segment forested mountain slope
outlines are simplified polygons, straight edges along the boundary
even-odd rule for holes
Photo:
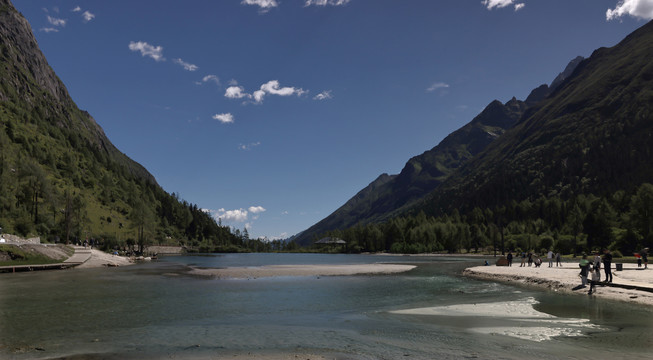
[[[50,67],[40,50],[27,21],[8,0],[0,0],[0,225],[6,232],[24,235],[38,235],[45,239],[60,239],[69,240],[92,237],[110,242],[165,242],[212,245],[240,244],[241,239],[237,239],[226,227],[219,226],[212,218],[196,206],[187,203],[165,192],[146,169],[119,151],[106,136],[101,128],[90,115],[76,106],[62,82]]]
[[[484,208],[504,205],[509,202],[555,196],[563,199],[590,193],[601,196],[609,196],[619,190],[631,193],[643,183],[653,181],[653,165],[651,158],[653,147],[653,37],[653,23],[648,23],[611,48],[601,48],[580,63],[571,76],[544,101],[528,111],[526,116],[513,128],[487,147],[481,154],[464,165],[421,204],[413,209],[416,213],[423,209],[427,214],[439,215],[456,209],[463,212],[476,207]]]

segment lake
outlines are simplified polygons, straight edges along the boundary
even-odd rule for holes
[[[226,254],[222,255],[164,257],[157,261],[128,267],[7,274],[0,274],[0,359],[41,359],[77,355],[77,359],[227,358],[235,354],[296,353],[321,354],[340,359],[420,359],[501,358],[505,359],[616,358],[649,356],[653,348],[653,309],[586,296],[565,295],[460,277],[462,269],[483,263],[480,258],[302,254]],[[366,263],[417,264],[415,269],[405,273],[389,275],[330,277],[288,277],[222,280],[188,275],[189,266],[220,268],[224,267],[293,264],[361,264]]]

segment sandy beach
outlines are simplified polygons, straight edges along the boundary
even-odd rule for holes
[[[357,264],[355,265],[277,265],[254,267],[233,267],[217,269],[193,268],[189,273],[193,275],[208,276],[224,279],[250,279],[268,277],[291,276],[341,276],[367,274],[387,274],[404,272],[409,271],[417,266],[411,265],[383,264]]]
[[[586,296],[592,296],[647,305],[653,305],[653,292],[605,286],[596,286],[592,295],[588,295],[589,285],[584,288],[577,288],[581,284],[578,263],[574,262],[563,263],[561,267],[550,267],[546,262],[540,267],[519,267],[519,263],[511,267],[503,266],[481,266],[469,268],[464,271],[463,275],[485,280],[509,283],[524,286],[533,286],[548,289],[555,292],[570,293]],[[636,264],[623,264],[623,271],[616,271],[614,262],[612,268],[613,284],[643,287],[653,289],[653,268],[646,269],[638,268]],[[601,269],[601,281],[605,279],[604,269]]]

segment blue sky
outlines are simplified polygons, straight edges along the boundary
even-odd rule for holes
[[[438,144],[446,135],[468,122],[493,100],[525,99],[532,88],[551,81],[577,55],[588,57],[596,47],[611,46],[653,17],[653,0],[234,0],[204,1],[152,0],[124,1],[12,0],[30,23],[42,51],[80,108],[89,111],[119,149],[146,167],[167,191],[210,211],[224,223],[241,229],[247,227],[252,237],[282,238],[298,233],[330,214],[382,173],[399,173],[406,161]]]

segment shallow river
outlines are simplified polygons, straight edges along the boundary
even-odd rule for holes
[[[340,359],[455,359],[466,358],[497,359],[620,358],[653,356],[653,309],[585,296],[571,296],[464,278],[459,275],[463,268],[480,264],[483,260],[446,257],[426,257],[300,254],[229,254],[210,256],[177,256],[131,267],[0,274],[0,359],[44,359],[78,355],[75,359],[97,359],[220,358],[251,353],[319,354]],[[418,265],[413,271],[392,275],[327,277],[288,277],[227,280],[186,275],[189,265],[205,267],[252,266],[275,264],[353,264],[378,262]]]

